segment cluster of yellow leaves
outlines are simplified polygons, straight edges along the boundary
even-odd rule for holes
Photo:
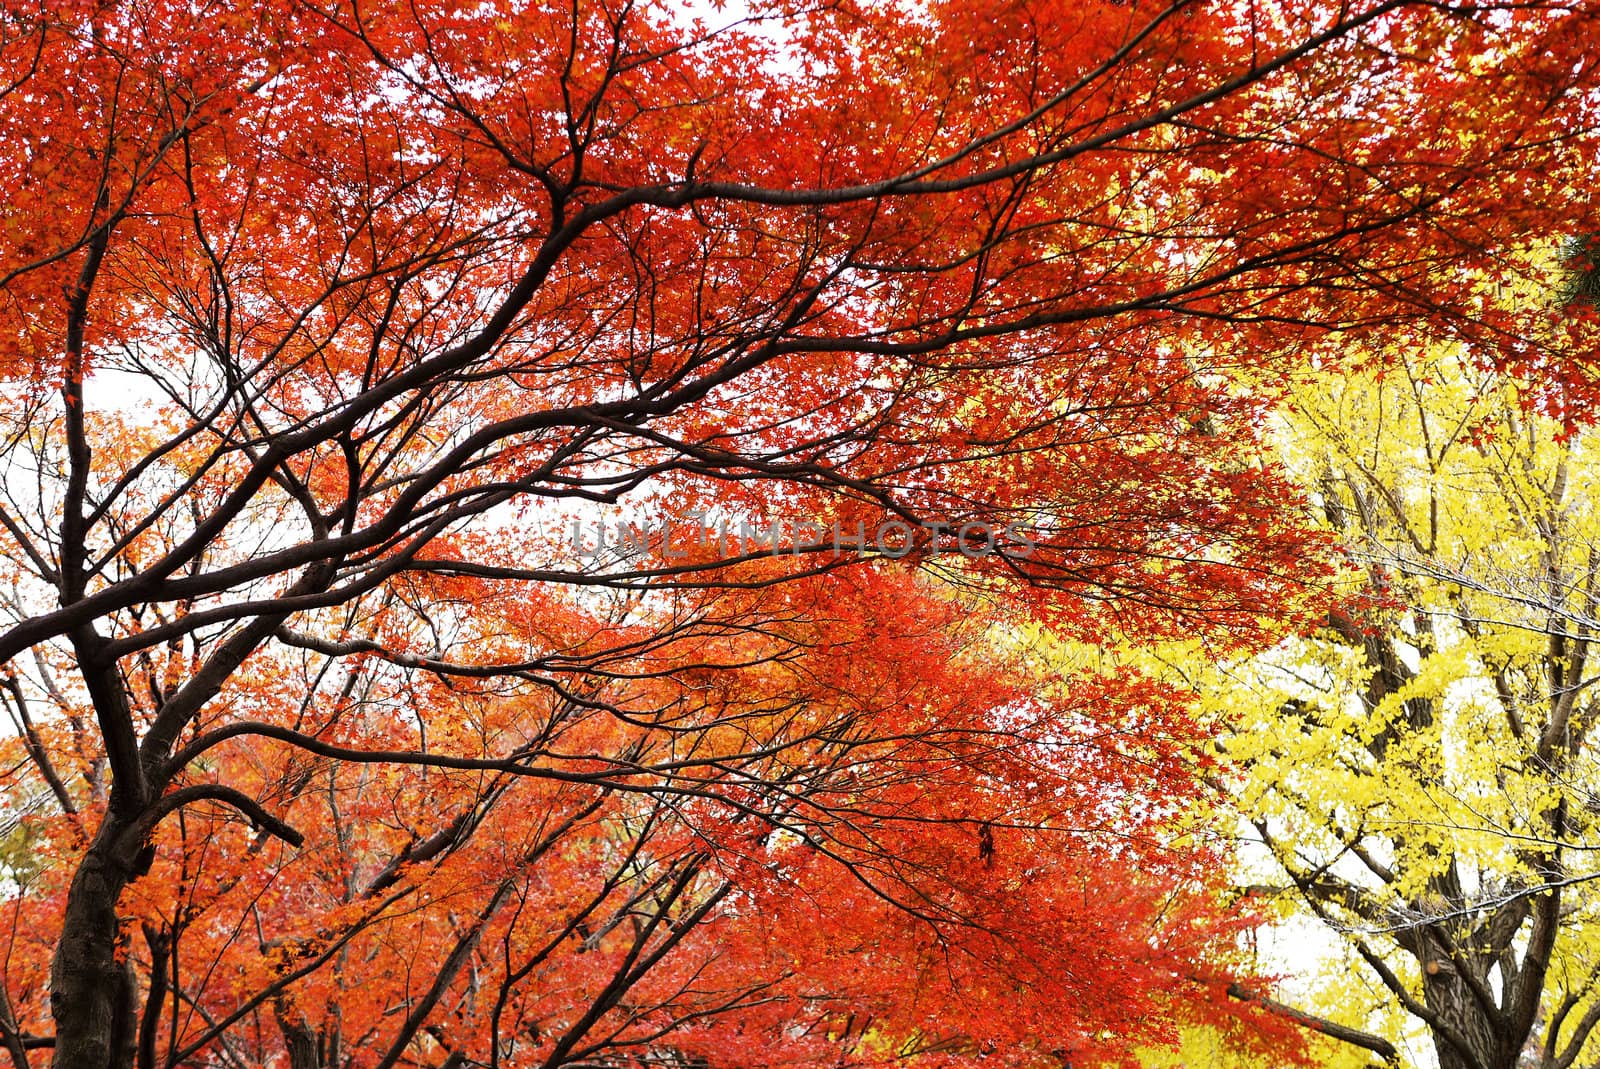
[[[1600,536],[1595,491],[1600,475],[1593,440],[1534,410],[1514,379],[1481,367],[1459,347],[1440,345],[1391,357],[1344,377],[1298,383],[1277,430],[1282,453],[1345,556],[1344,572],[1329,592],[1324,626],[1246,664],[1220,665],[1170,651],[1214,715],[1232,725],[1219,747],[1219,785],[1233,794],[1248,837],[1265,848],[1246,851],[1248,882],[1290,904],[1302,920],[1281,954],[1290,970],[1302,971],[1322,953],[1343,953],[1363,979],[1357,991],[1320,990],[1311,1000],[1321,1012],[1403,1043],[1406,998],[1463,1032],[1476,1012],[1457,976],[1470,969],[1508,1016],[1518,985],[1541,983],[1522,956],[1547,938],[1555,955],[1536,1016],[1516,1043],[1553,1060],[1584,1050],[1600,932],[1588,883],[1600,775],[1590,738]],[[1430,1060],[1425,1036],[1413,1019],[1403,1056]],[[1541,901],[1560,919],[1547,935],[1536,929]],[[1446,1060],[1460,1053],[1432,1037]]]

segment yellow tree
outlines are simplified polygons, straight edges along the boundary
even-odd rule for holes
[[[1248,821],[1276,872],[1251,890],[1294,902],[1324,926],[1370,984],[1371,1002],[1321,1009],[1359,1028],[1397,1010],[1423,1029],[1443,1069],[1563,1068],[1592,1063],[1600,1017],[1600,900],[1596,892],[1600,770],[1594,761],[1600,626],[1600,458],[1594,431],[1575,432],[1513,378],[1485,370],[1461,349],[1444,344],[1364,372],[1298,385],[1285,409],[1283,445],[1349,564],[1316,629],[1241,669],[1214,675],[1204,686],[1236,719],[1237,731],[1223,744]],[[1371,1051],[1398,1061],[1408,1048],[1395,1034],[1368,1036]]]

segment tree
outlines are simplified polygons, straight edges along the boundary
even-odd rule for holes
[[[1127,802],[1141,761],[1181,789],[1160,739],[1183,728],[1113,679],[1102,710],[1010,698],[1002,671],[970,706],[891,702],[899,677],[947,680],[902,568],[919,563],[971,598],[1093,638],[1108,621],[1151,636],[1182,628],[1250,642],[1291,586],[1317,570],[1273,468],[1252,465],[1262,400],[1229,381],[1232,367],[1281,368],[1329,336],[1426,319],[1504,333],[1454,281],[1588,178],[1596,19],[1590,6],[1364,4],[764,5],[724,28],[639,3],[194,6],[133,0],[13,7],[0,20],[7,556],[13,579],[0,655],[29,777],[13,805],[58,807],[15,917],[48,945],[17,953],[0,1027],[14,1063],[48,1042],[60,1067],[245,1060],[228,1032],[270,1001],[292,1064],[310,1067],[343,1050],[344,1005],[378,1064],[510,1061],[503,1029],[452,1041],[455,1012],[521,1029],[539,1064],[702,1057],[682,1035],[719,1017],[749,1021],[774,972],[715,972],[735,955],[676,953],[697,931],[753,930],[762,879],[829,885],[832,917],[915,924],[950,991],[992,974],[1050,989],[970,882],[1010,855],[1077,870],[1094,855],[1049,854],[1087,829],[1157,836],[1162,813]],[[1013,1059],[1044,1058],[1141,1017],[1179,960],[1216,996],[1206,961],[1229,922],[1187,914],[1192,863],[1125,846],[1165,889],[1118,881],[1119,914],[1075,908],[1025,867],[1017,885],[1051,901],[1052,945],[1167,948],[1105,990],[1055,1047],[994,1033]],[[940,1031],[916,984],[884,1025],[807,1009],[810,1030],[867,1057],[922,1035],[930,1063],[985,1053]],[[600,971],[553,1039],[521,987],[566,938]],[[1114,728],[1110,754],[1059,781],[1021,769]],[[558,532],[598,521],[638,525],[620,551],[575,551]],[[762,526],[766,549],[681,523],[688,514]],[[196,987],[186,940],[227,953]],[[794,919],[818,962],[850,945]],[[38,1007],[48,949],[51,1022]],[[229,812],[259,829],[217,831]]]
[[[1184,1018],[1249,1024],[1249,1010],[1221,993],[1229,935],[1247,919],[1215,916],[1204,852],[1177,848],[1163,826],[1184,789],[1183,746],[1117,738],[1170,716],[1134,680],[1084,680],[1069,704],[1009,685],[958,604],[893,584],[793,583],[794,619],[779,620],[748,592],[701,594],[679,607],[696,626],[667,634],[635,604],[598,635],[594,616],[542,604],[533,618],[566,658],[604,656],[609,683],[578,698],[452,675],[410,680],[376,658],[344,675],[313,653],[262,660],[233,693],[250,704],[256,733],[317,720],[323,729],[301,751],[213,746],[196,781],[243,791],[300,831],[290,851],[225,811],[185,808],[123,900],[128,962],[145,999],[133,1043],[138,1064],[165,1064],[204,1050],[228,1064],[387,1065],[410,1063],[812,1065],[837,1061],[1038,1064],[1115,1052],[1106,1032],[1158,1043]],[[8,906],[14,1031],[32,1035],[47,1025],[41,989],[77,844],[72,820],[36,820],[35,857],[49,859]],[[490,599],[491,634],[453,650],[501,653],[528,617],[512,599]],[[497,768],[449,768],[452,755],[492,752],[486,737],[528,756]],[[1114,783],[1170,782],[1177,794],[1163,813]],[[379,761],[398,746],[426,748],[435,760]],[[1123,904],[1108,924],[1096,903],[1114,887]],[[391,642],[410,612],[398,606],[382,615]],[[1146,721],[1115,726],[1100,705]],[[1137,996],[1133,979],[1173,998]],[[836,612],[853,626],[817,625]]]
[[[1330,607],[1322,629],[1290,643],[1217,690],[1218,700],[1247,713],[1225,752],[1244,769],[1243,806],[1279,869],[1258,891],[1292,896],[1328,927],[1373,989],[1372,1004],[1402,1010],[1425,1029],[1438,1064],[1449,1069],[1565,1068],[1592,1060],[1600,1008],[1593,864],[1595,796],[1593,664],[1600,529],[1594,507],[1593,435],[1528,409],[1528,393],[1515,378],[1477,367],[1462,351],[1444,345],[1404,368],[1297,391],[1284,436],[1304,477],[1317,488],[1328,525],[1351,554],[1345,597]]]

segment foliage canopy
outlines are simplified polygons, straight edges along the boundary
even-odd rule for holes
[[[1520,339],[1519,360],[1546,367],[1570,345],[1459,283],[1518,267],[1495,250],[1550,220],[1593,177],[1597,14],[1589,3],[773,3],[718,25],[654,3],[68,3],[12,4],[0,17],[0,429],[4,430],[5,696],[16,722],[12,795],[29,816],[14,840],[0,1040],[19,1069],[47,1045],[60,1069],[184,1063],[397,1066],[804,1063],[1117,1061],[1189,1015],[1227,1026],[1261,1016],[1227,992],[1234,917],[1214,905],[1207,852],[1172,835],[1169,805],[1191,786],[1183,755],[1205,728],[1160,686],[1126,673],[1039,684],[993,648],[988,624],[1037,618],[1078,637],[1203,631],[1220,644],[1254,642],[1319,563],[1277,468],[1255,462],[1265,397],[1249,387],[1350,336],[1424,330]],[[662,533],[665,516],[824,528],[902,524],[904,544],[845,548],[786,527],[787,554]],[[576,553],[560,532],[596,520],[657,525],[617,553]]]

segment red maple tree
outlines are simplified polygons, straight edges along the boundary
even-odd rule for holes
[[[19,1068],[43,1045],[70,1069],[193,1063],[328,1065],[814,1064],[818,1061],[1115,1061],[1188,1016],[1219,1022],[1251,1008],[1225,996],[1232,919],[1213,903],[1209,854],[1175,837],[1166,801],[1188,790],[1182,755],[1201,726],[1145,681],[1084,676],[1048,687],[1008,660],[1006,629],[1026,619],[1086,640],[1200,630],[1224,644],[1258,638],[1315,565],[1282,480],[1253,458],[1273,370],[1364,330],[1511,330],[1456,280],[1510,240],[1553,228],[1594,159],[1594,5],[1380,3],[770,4],[720,24],[648,4],[129,3],[17,5],[0,17],[0,321],[6,455],[6,697],[18,725],[12,795],[31,841],[15,869],[0,1037]],[[570,523],[640,531],[606,553],[568,543]],[[777,552],[719,532],[778,523]]]

